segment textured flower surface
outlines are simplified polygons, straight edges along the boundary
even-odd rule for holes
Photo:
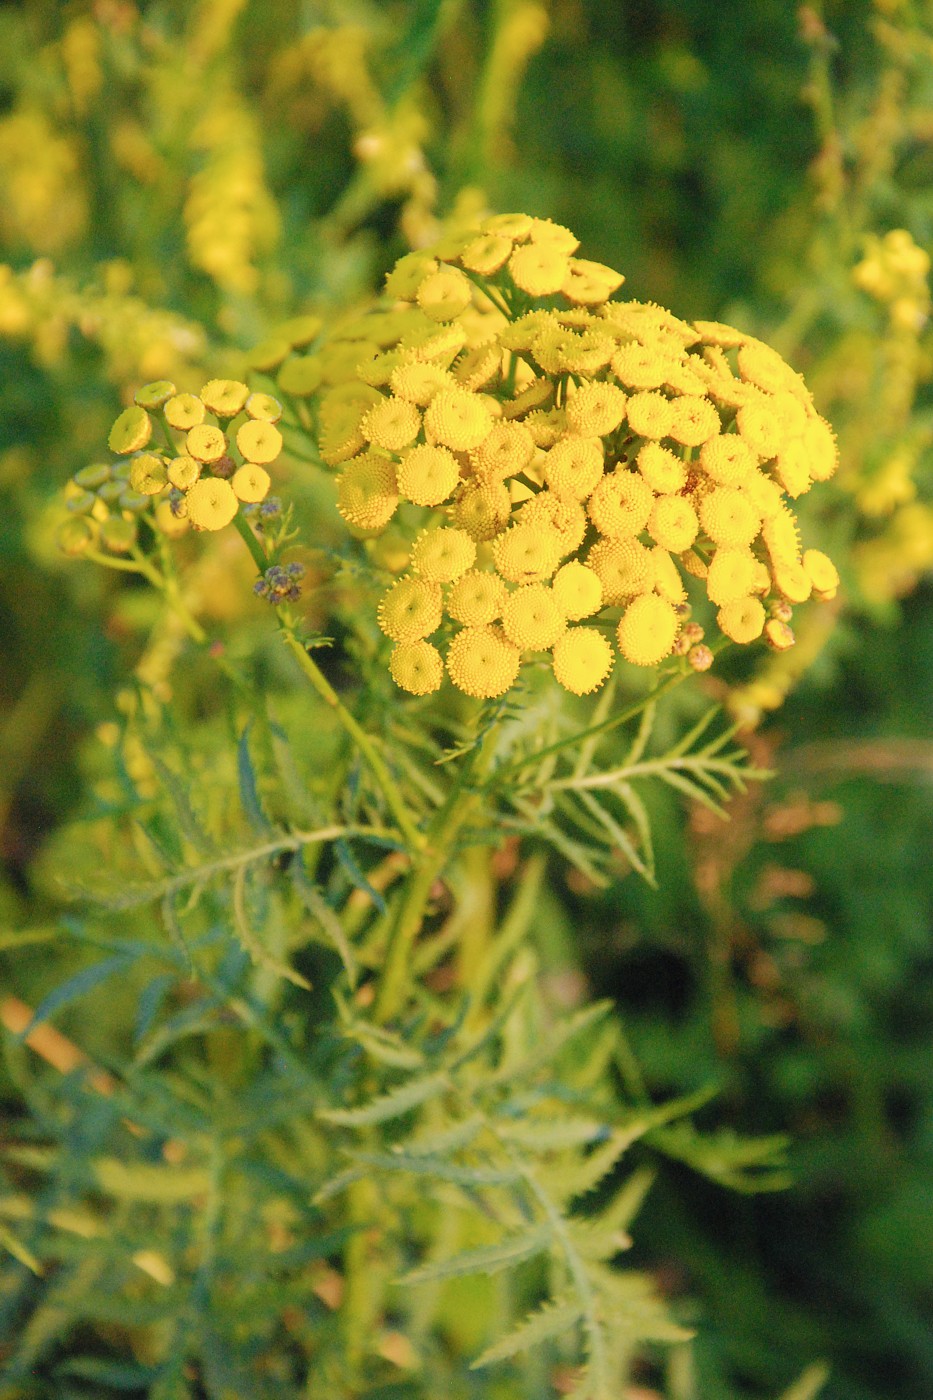
[[[609,268],[575,257],[577,239],[547,219],[496,216],[402,260],[387,278],[385,298],[333,331],[316,349],[321,386],[318,413],[321,455],[337,469],[339,507],[350,525],[379,532],[394,519],[418,519],[410,538],[411,581],[393,585],[378,611],[381,628],[404,648],[390,667],[397,684],[420,695],[441,685],[440,657],[454,685],[472,695],[501,695],[516,682],[523,661],[548,656],[558,683],[578,695],[596,690],[610,673],[615,650],[630,663],[651,668],[675,651],[706,667],[708,647],[677,645],[691,597],[706,593],[724,638],[786,647],[794,638],[784,615],[788,604],[833,597],[839,578],[827,556],[802,548],[791,501],[836,470],[836,442],[800,376],[771,347],[720,322],[685,322],[658,305],[613,299],[623,279]],[[419,594],[415,577],[431,581],[431,604]],[[408,602],[404,626],[397,615],[403,596]],[[411,650],[414,635],[433,650]],[[780,629],[768,624],[781,609]]]

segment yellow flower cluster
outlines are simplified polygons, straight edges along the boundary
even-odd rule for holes
[[[134,403],[116,418],[107,440],[118,461],[92,464],[78,471],[66,487],[65,496],[70,518],[60,530],[59,541],[66,553],[79,554],[100,545],[117,554],[131,550],[137,540],[139,518],[172,538],[192,527],[198,530],[217,531],[232,522],[241,505],[255,506],[266,498],[272,483],[267,467],[277,459],[283,442],[276,424],[283,410],[278,400],[266,393],[251,393],[247,385],[236,380],[214,379],[205,384],[198,395],[179,393],[171,381],[156,381],[137,390]],[[155,421],[161,419],[161,438],[153,442]]]
[[[930,291],[929,287],[930,259],[926,251],[915,243],[910,233],[903,229],[893,229],[883,236],[869,235],[866,241],[865,256],[853,269],[853,279],[858,286],[878,301],[887,305],[894,326],[909,330],[921,329],[930,311]]]
[[[351,529],[362,535],[382,533],[400,508],[420,507],[422,530],[410,546],[409,570],[382,598],[378,624],[396,644],[390,670],[398,685],[419,695],[438,689],[445,669],[456,687],[475,697],[498,697],[514,683],[526,654],[549,653],[557,682],[577,695],[594,691],[607,679],[617,650],[631,664],[653,667],[675,651],[687,600],[686,577],[701,581],[725,636],[744,644],[764,635],[774,647],[791,644],[787,603],[834,596],[839,575],[825,554],[802,549],[791,501],[834,473],[837,463],[836,440],[800,377],[768,346],[734,328],[714,322],[687,323],[657,305],[610,299],[624,279],[608,267],[576,256],[577,240],[568,229],[546,220],[508,213],[403,257],[387,278],[384,299],[335,329],[314,355],[294,356],[280,370],[317,394],[320,455],[337,470],[338,508]],[[709,648],[695,648],[700,669]]]

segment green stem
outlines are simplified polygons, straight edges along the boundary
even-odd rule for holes
[[[261,544],[250,526],[238,509],[233,519],[234,526],[243,539],[260,574],[264,574],[269,565],[269,561]]]
[[[138,574],[146,578],[157,587],[161,589],[164,583],[163,579],[153,567],[141,556],[135,556],[133,561],[108,555],[93,549],[85,549],[83,553],[83,558],[112,569],[119,571]]]
[[[320,696],[333,711],[368,765],[407,844],[413,851],[423,847],[424,839],[411,818],[399,788],[369,736],[341,701],[296,634],[287,609],[278,608],[278,623],[285,641],[306,677]],[[234,524],[247,546],[259,572],[264,574],[270,563],[261,544],[239,511],[234,518]]]
[[[490,730],[479,749],[474,748],[463,764],[457,779],[434,818],[410,877],[410,882],[397,908],[390,931],[387,951],[374,1007],[374,1017],[378,1024],[389,1020],[400,1010],[410,972],[410,954],[412,946],[422,926],[432,887],[447,865],[456,836],[473,815],[482,800],[483,790],[477,787],[465,794],[464,787],[476,768],[482,771],[492,757],[495,730]]]
[[[412,820],[398,786],[370,737],[346,707],[311,657],[286,617],[280,610],[279,625],[284,639],[306,677],[323,700],[332,710],[368,765],[407,844],[415,852],[425,847],[425,839]]]

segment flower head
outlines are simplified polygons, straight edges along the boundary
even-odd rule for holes
[[[338,470],[337,507],[352,529],[378,534],[395,517],[397,568],[411,566],[379,604],[379,625],[397,644],[389,667],[401,687],[425,695],[441,684],[442,664],[456,687],[479,698],[502,694],[515,682],[522,650],[551,651],[555,680],[577,695],[601,685],[612,665],[611,629],[621,655],[638,665],[655,666],[674,650],[695,670],[706,664],[702,635],[677,637],[687,595],[713,609],[721,635],[744,645],[763,635],[771,646],[790,644],[765,622],[769,604],[834,595],[839,576],[825,554],[802,548],[792,502],[836,469],[836,442],[801,379],[773,350],[736,329],[706,320],[689,324],[658,305],[618,299],[620,273],[578,257],[573,233],[547,220],[513,214],[493,217],[402,259],[386,280],[386,299],[321,336],[313,356],[322,385],[316,417],[320,455]],[[251,442],[235,439],[250,464],[271,461]],[[461,630],[430,645],[445,616]],[[271,414],[256,413],[254,428],[274,432]],[[280,378],[302,357],[281,360]]]

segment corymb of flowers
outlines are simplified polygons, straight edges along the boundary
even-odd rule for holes
[[[764,343],[722,323],[684,321],[657,305],[612,299],[624,279],[611,268],[574,256],[579,242],[569,230],[546,220],[510,213],[402,258],[388,276],[382,303],[336,330],[317,354],[285,361],[279,379],[321,383],[318,414],[320,455],[337,470],[338,510],[356,533],[379,534],[394,520],[407,532],[408,566],[380,600],[378,624],[395,645],[388,664],[398,686],[417,695],[438,690],[445,676],[471,697],[499,697],[515,683],[524,660],[547,653],[558,683],[578,696],[600,688],[613,667],[615,648],[628,662],[651,668],[676,651],[703,670],[713,658],[697,623],[688,623],[686,577],[707,591],[722,635],[741,644],[763,637],[779,650],[793,643],[790,604],[834,596],[840,579],[826,554],[802,547],[791,501],[837,469],[836,441],[800,376]]]

